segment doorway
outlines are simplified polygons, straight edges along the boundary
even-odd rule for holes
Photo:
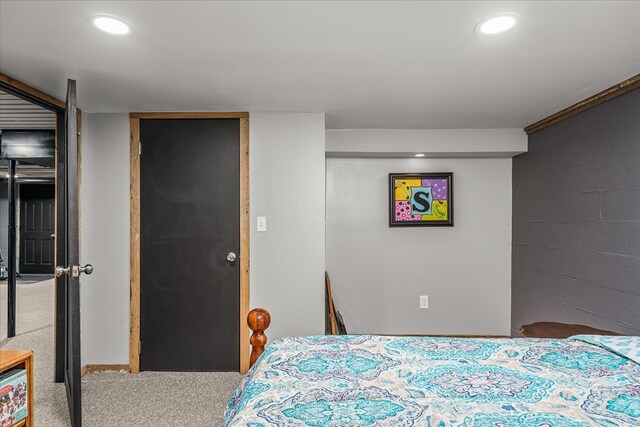
[[[131,118],[131,329],[130,356],[131,373],[143,370],[192,371],[247,371],[249,359],[249,331],[245,321],[248,310],[249,283],[248,278],[249,255],[248,190],[248,113],[132,113]]]
[[[41,105],[4,86],[0,79],[0,227],[0,268],[3,281],[2,290],[3,294],[0,327],[0,339],[11,337],[55,323],[55,303],[49,298],[56,295],[56,285],[53,280],[53,262],[54,252],[52,235],[55,231],[55,158],[57,115],[63,111]],[[38,235],[38,243],[34,240],[36,232],[26,236],[28,240],[21,242],[21,229],[25,222],[24,213],[34,208],[36,204],[22,205],[24,195],[26,201],[31,195],[25,189],[34,186],[46,187],[46,209],[49,221],[45,224],[39,223],[26,227],[30,230],[45,228],[48,232],[43,242],[42,235]],[[35,242],[39,244],[38,269],[29,270],[36,251]],[[26,247],[33,249],[26,258],[20,251]],[[63,355],[63,347],[53,350]],[[27,215],[28,220],[36,220],[32,215]],[[55,379],[62,380],[61,375]],[[34,304],[30,305],[27,298]]]

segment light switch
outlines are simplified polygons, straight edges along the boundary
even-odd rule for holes
[[[257,218],[257,231],[260,232],[266,232],[267,230],[267,226],[266,217],[264,216],[260,216],[258,217]]]
[[[423,309],[428,309],[429,307],[429,299],[428,295],[421,295],[419,300],[420,302],[420,308]]]

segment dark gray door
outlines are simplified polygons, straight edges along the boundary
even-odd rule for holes
[[[238,119],[140,119],[141,156],[140,160],[141,288],[141,341],[140,370],[183,371],[239,371],[239,260],[232,260],[239,251],[239,155],[240,125]]]
[[[51,184],[21,184],[20,189],[20,255],[19,270],[21,274],[54,274],[54,242],[53,238],[55,223],[55,187]]]
[[[81,400],[80,349],[80,318],[79,277],[81,270],[79,266],[78,188],[78,152],[76,94],[76,81],[68,80],[65,114],[65,143],[63,147],[58,147],[58,166],[56,171],[58,186],[58,199],[57,207],[58,223],[62,222],[64,226],[58,227],[56,235],[56,254],[57,264],[56,273],[58,280],[64,282],[65,301],[64,314],[64,369],[63,373],[72,427],[82,427]]]

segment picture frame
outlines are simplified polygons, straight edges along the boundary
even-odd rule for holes
[[[454,206],[453,193],[453,172],[426,172],[422,173],[389,173],[389,227],[453,226],[453,210]]]

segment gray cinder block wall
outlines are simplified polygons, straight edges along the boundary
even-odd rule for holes
[[[530,135],[528,153],[517,156],[513,161],[512,322],[512,333],[516,335],[520,325],[538,321],[552,321],[583,324],[631,335],[640,335],[640,89],[637,89]]]

